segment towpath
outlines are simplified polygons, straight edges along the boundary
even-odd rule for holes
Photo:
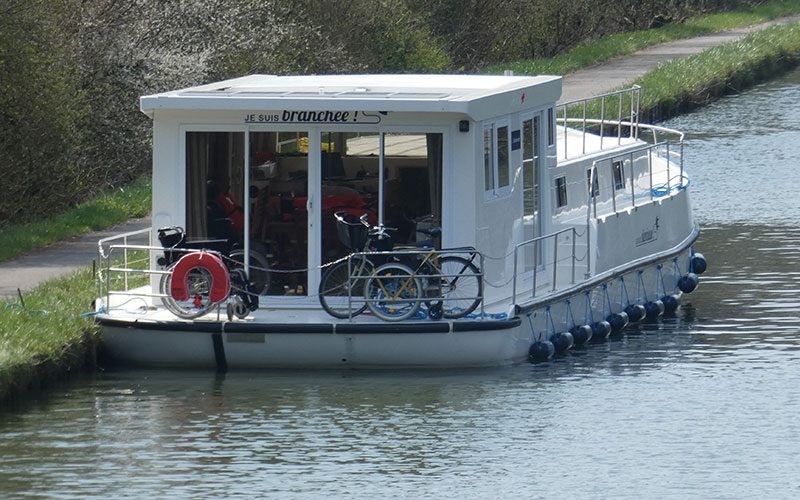
[[[561,103],[607,92],[634,80],[664,62],[689,56],[724,43],[738,39],[752,32],[772,26],[800,21],[800,16],[792,16],[748,27],[657,45],[626,56],[613,59],[575,72],[564,77]],[[66,275],[80,268],[91,264],[92,260],[97,258],[97,241],[107,236],[148,227],[150,223],[149,217],[130,221],[103,231],[86,234],[63,241],[13,260],[0,263],[0,297],[14,297],[19,289],[24,292],[51,278]]]

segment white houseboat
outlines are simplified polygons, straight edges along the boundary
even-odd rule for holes
[[[255,75],[141,98],[141,110],[153,120],[153,228],[101,240],[96,314],[109,357],[121,363],[161,367],[258,368],[367,368],[499,366],[540,358],[620,331],[628,322],[651,321],[678,308],[681,293],[693,290],[706,261],[692,250],[699,231],[692,215],[681,133],[639,122],[639,87],[580,101],[559,104],[560,76],[384,75],[283,76]]]

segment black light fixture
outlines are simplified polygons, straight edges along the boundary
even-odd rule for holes
[[[460,120],[459,123],[459,131],[462,132],[468,132],[469,130],[469,121],[467,120]]]

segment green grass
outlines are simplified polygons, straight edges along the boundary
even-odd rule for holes
[[[151,185],[149,180],[141,179],[124,188],[115,190],[89,202],[82,204],[67,212],[36,222],[10,226],[0,229],[0,262],[11,259],[31,250],[45,246],[66,238],[105,228],[132,218],[143,217],[149,213],[151,205]]]
[[[800,62],[800,23],[784,26],[778,26],[754,33],[734,42],[725,44],[688,58],[669,62],[641,77],[635,83],[643,87],[641,107],[644,112],[655,110],[660,118],[668,117],[703,104],[723,94],[742,89],[769,78]]]
[[[671,24],[660,28],[615,34],[598,40],[592,40],[582,43],[565,53],[552,58],[539,58],[492,65],[484,71],[490,74],[501,74],[506,70],[511,70],[516,74],[548,74],[563,75],[607,60],[611,58],[628,54],[656,44],[765,22],[779,17],[800,14],[800,3],[796,0],[773,0],[751,10],[722,13],[688,19],[682,23]]]
[[[24,295],[25,308],[16,300],[0,301],[0,400],[24,389],[31,384],[39,384],[50,378],[62,377],[67,371],[78,369],[87,363],[87,354],[92,352],[89,346],[97,341],[98,329],[90,319],[82,318],[81,314],[90,310],[90,305],[96,294],[96,287],[90,269],[84,269],[68,277],[49,281]]]

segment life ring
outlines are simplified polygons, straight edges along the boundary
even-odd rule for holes
[[[220,303],[228,298],[231,288],[230,276],[226,266],[218,255],[203,251],[189,253],[180,258],[177,263],[173,266],[170,290],[171,296],[178,301],[187,301],[190,297],[188,279],[189,272],[195,269],[201,268],[207,271],[211,277],[211,284],[209,292],[209,298],[213,304]]]

